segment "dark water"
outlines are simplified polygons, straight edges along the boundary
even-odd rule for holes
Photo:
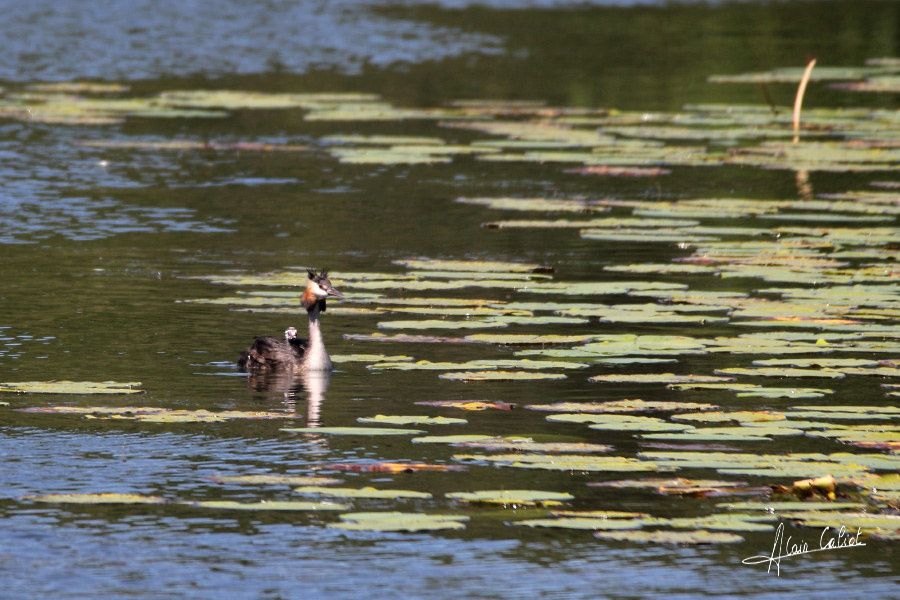
[[[664,178],[624,179],[567,176],[559,168],[463,161],[433,166],[341,166],[317,146],[319,137],[336,134],[441,135],[436,125],[416,121],[382,124],[304,122],[301,111],[237,111],[222,121],[131,119],[118,126],[82,127],[0,121],[0,382],[55,379],[141,381],[146,395],[118,398],[3,397],[14,407],[63,403],[286,411],[327,426],[356,425],[357,416],[425,413],[416,401],[478,398],[511,402],[592,401],[642,396],[645,400],[673,400],[671,391],[588,384],[582,375],[558,382],[465,384],[440,380],[433,371],[373,373],[358,364],[340,365],[322,399],[309,399],[303,388],[254,390],[229,365],[254,334],[279,332],[300,316],[229,311],[227,307],[179,302],[225,295],[223,288],[191,277],[238,271],[252,273],[320,264],[338,271],[400,271],[391,261],[418,256],[528,261],[554,266],[557,281],[602,279],[601,266],[645,256],[668,262],[679,250],[593,242],[561,230],[488,231],[479,226],[498,213],[451,202],[456,196],[796,197],[793,174],[775,171],[681,168]],[[290,489],[212,484],[214,475],[270,472],[302,474],[331,463],[407,459],[449,464],[453,450],[443,445],[411,445],[407,438],[301,437],[283,434],[280,421],[153,425],[4,411],[0,415],[0,578],[7,598],[172,597],[574,597],[892,597],[898,565],[892,543],[793,560],[779,578],[739,562],[770,547],[772,534],[748,534],[742,544],[693,548],[602,543],[586,532],[509,527],[501,510],[473,519],[465,531],[428,534],[343,533],[323,526],[337,517],[325,513],[233,514],[179,507],[80,507],[23,502],[28,494],[101,491],[152,494],[179,501],[293,499]],[[428,107],[463,98],[543,100],[556,105],[671,111],[688,102],[762,102],[756,87],[707,85],[707,75],[802,64],[808,54],[829,65],[860,65],[867,58],[900,54],[900,5],[892,2],[799,2],[712,4],[445,2],[2,2],[0,85],[82,78],[130,82],[136,93],[215,88],[268,92],[372,92],[399,106]],[[583,510],[599,506],[677,516],[704,513],[712,502],[588,488],[595,475],[471,466],[460,472],[387,475],[343,473],[349,485],[429,491],[434,501],[359,501],[355,510],[454,511],[445,492],[503,488],[572,491]],[[324,327],[331,354],[385,352],[438,360],[509,357],[502,349],[363,344],[342,335],[375,332],[378,315],[324,315]],[[190,138],[313,144],[311,153],[132,152],[80,147],[77,141]],[[542,412],[468,413],[465,433],[572,435],[572,428],[545,422]],[[896,109],[896,96],[855,96],[821,87],[808,99],[811,105],[862,105]],[[853,189],[871,177],[814,174],[818,194]],[[877,385],[835,384],[846,403],[865,404]],[[589,438],[632,454],[638,447],[629,434],[614,432]],[[792,451],[791,442],[780,441],[760,452]],[[778,103],[790,102],[789,87],[775,87]],[[568,326],[553,333],[582,333],[586,327]],[[655,331],[644,325],[609,332]],[[713,359],[686,360],[688,369]]]

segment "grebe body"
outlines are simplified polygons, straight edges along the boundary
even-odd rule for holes
[[[249,349],[241,354],[238,360],[238,366],[243,370],[259,372],[265,371],[288,370],[297,372],[320,371],[331,371],[332,364],[325,347],[320,326],[320,314],[326,311],[326,297],[344,298],[342,294],[334,289],[325,271],[317,274],[313,271],[308,271],[309,276],[305,290],[301,297],[301,305],[306,309],[309,320],[309,339],[297,339],[297,330],[293,327],[287,328],[283,339],[267,336],[262,336],[255,338]]]

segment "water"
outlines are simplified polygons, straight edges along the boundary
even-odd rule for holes
[[[356,501],[355,510],[465,511],[442,496],[447,492],[496,488],[571,491],[576,509],[607,508],[673,516],[707,514],[715,502],[588,487],[587,482],[632,478],[630,473],[571,473],[472,465],[460,472],[402,474],[334,472],[328,466],[386,459],[447,463],[458,450],[439,444],[410,444],[407,437],[294,436],[279,431],[285,421],[235,421],[212,424],[150,424],[15,412],[11,408],[61,404],[279,411],[296,417],[296,425],[357,426],[356,418],[382,414],[439,414],[469,419],[469,425],[445,432],[535,435],[612,444],[621,455],[642,449],[628,432],[599,432],[545,421],[544,414],[520,409],[527,403],[628,399],[729,402],[728,396],[699,392],[688,399],[662,387],[598,386],[578,372],[561,382],[451,382],[430,371],[368,371],[363,364],[341,364],[324,389],[312,394],[298,382],[249,382],[229,365],[254,336],[304,326],[300,314],[249,313],[184,300],[223,297],[234,290],[195,277],[234,272],[259,273],[299,266],[327,267],[337,272],[400,272],[394,260],[419,256],[527,261],[554,266],[556,281],[604,280],[601,266],[647,259],[662,263],[690,252],[672,247],[594,242],[570,230],[486,230],[483,221],[520,216],[452,202],[458,196],[671,198],[676,197],[794,198],[798,194],[793,172],[729,168],[675,168],[670,176],[633,179],[566,175],[558,167],[459,159],[446,166],[342,165],[329,156],[321,137],[338,134],[439,135],[459,142],[478,137],[425,123],[304,122],[302,110],[247,111],[219,120],[129,119],[119,126],[68,126],[0,121],[0,382],[52,379],[142,381],[145,395],[116,397],[8,396],[0,414],[0,514],[0,567],[7,597],[357,597],[366,593],[384,597],[808,597],[811,588],[854,597],[892,597],[898,569],[892,542],[872,540],[867,547],[785,560],[780,579],[739,561],[771,547],[772,532],[746,534],[744,542],[711,548],[600,542],[586,532],[509,526],[522,512],[484,509],[461,532],[406,533],[343,532],[325,527],[338,519],[330,513],[240,513],[205,511],[180,504],[144,507],[35,504],[22,499],[33,494],[115,492],[159,495],[174,501],[297,499],[288,486],[261,487],[214,483],[213,476],[267,472],[338,475],[347,484],[428,491],[435,500]],[[610,106],[630,110],[676,110],[689,102],[763,102],[757,87],[707,85],[707,75],[801,64],[808,53],[831,65],[860,65],[866,58],[898,55],[898,4],[886,2],[804,2],[662,5],[639,3],[447,3],[224,2],[2,3],[6,26],[0,34],[0,84],[13,90],[28,82],[91,79],[130,82],[137,96],[182,89],[373,93],[400,107],[434,107],[462,98],[533,100],[574,107]],[[343,336],[375,331],[383,316],[332,312],[322,318],[331,354],[384,352],[442,361],[512,357],[508,350],[491,346],[367,344]],[[309,153],[122,151],[79,145],[84,141],[176,139],[309,144]],[[807,101],[813,106],[853,105],[896,109],[892,95],[851,95],[818,85]],[[876,379],[828,382],[837,404],[884,403]],[[418,400],[494,399],[518,404],[514,411],[467,412],[416,406]],[[814,173],[816,194],[865,188],[869,175]],[[800,437],[739,448],[759,452],[818,451],[824,441]],[[679,368],[691,373],[744,363],[730,356],[685,357]],[[604,325],[603,333],[697,333],[692,327]],[[523,300],[510,290],[466,291],[465,297]],[[747,290],[761,285],[743,280],[708,285]],[[596,325],[552,327],[552,333],[584,333]],[[776,102],[790,103],[790,86],[775,88]],[[702,335],[735,335],[737,327],[721,326]],[[518,325],[507,332],[551,332]],[[812,541],[816,530],[792,529]]]

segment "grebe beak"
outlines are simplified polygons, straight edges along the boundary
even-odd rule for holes
[[[327,294],[330,297],[338,298],[339,299],[343,299],[344,295],[340,292],[333,288],[330,284],[326,284],[322,283],[320,286]]]

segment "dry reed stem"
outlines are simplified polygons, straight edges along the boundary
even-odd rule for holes
[[[793,136],[793,144],[799,143],[800,118],[805,91],[813,69],[816,64],[816,59],[812,58],[808,63],[801,79],[799,83],[794,103],[792,120],[794,137]]]

